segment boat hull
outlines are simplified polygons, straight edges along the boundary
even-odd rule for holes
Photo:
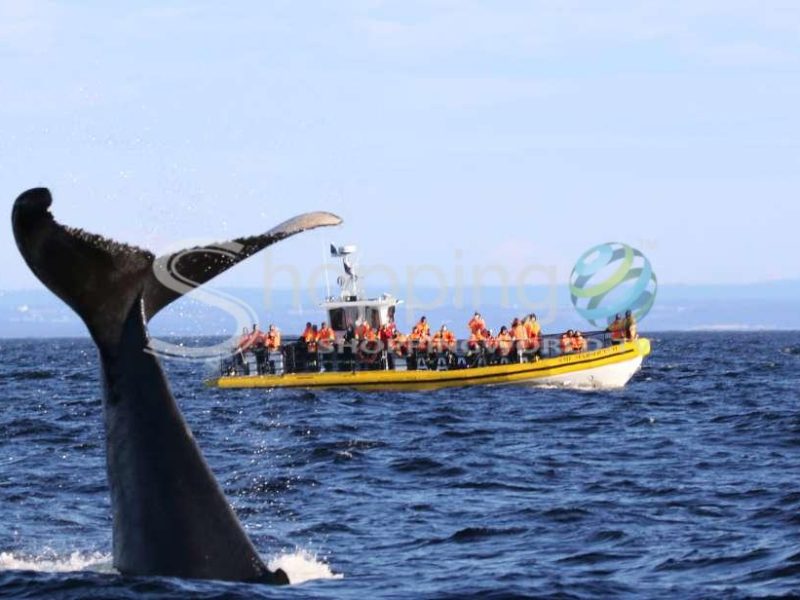
[[[623,387],[640,368],[644,357],[650,353],[650,340],[641,338],[623,344],[592,351],[566,355],[525,363],[442,371],[424,370],[291,373],[283,375],[243,376],[224,376],[207,382],[210,386],[222,388],[303,388],[308,389],[347,388],[382,391],[424,390],[477,385],[521,385],[586,389],[613,389]]]

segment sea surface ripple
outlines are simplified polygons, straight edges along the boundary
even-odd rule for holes
[[[219,390],[204,387],[205,365],[175,362],[166,364],[171,386],[211,466],[257,547],[272,566],[283,566],[297,584],[289,588],[120,576],[111,566],[111,519],[106,478],[97,357],[90,340],[0,340],[0,596],[136,598],[480,598],[533,597],[574,598],[724,598],[793,596],[800,587],[800,333],[669,333],[652,335],[653,355],[626,389],[613,392],[585,392],[508,387],[459,389],[419,393],[391,393]]]

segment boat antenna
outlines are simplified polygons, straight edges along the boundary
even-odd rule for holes
[[[328,267],[327,252],[323,243],[323,266],[325,274],[326,292],[325,300],[331,299],[331,290],[329,276]]]

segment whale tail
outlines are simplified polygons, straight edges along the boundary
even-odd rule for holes
[[[50,213],[52,197],[47,188],[35,188],[22,193],[15,202],[12,213],[12,225],[17,245],[26,262],[37,277],[83,319],[96,343],[102,348],[112,347],[119,339],[123,324],[135,302],[141,299],[146,322],[173,301],[271,244],[308,229],[339,224],[342,219],[330,213],[322,212],[307,213],[289,220],[262,234],[211,245],[191,248],[157,258],[149,251],[59,224]]]
[[[171,392],[156,357],[142,351],[146,341],[145,322],[177,298],[271,244],[308,228],[339,224],[340,218],[328,213],[311,213],[294,218],[263,234],[190,249],[156,258],[151,252],[58,224],[49,211],[53,198],[46,188],[35,188],[17,197],[12,214],[12,225],[18,249],[35,275],[83,318],[100,351],[104,377],[107,468],[114,516],[114,563],[124,574],[289,583],[284,571],[270,572],[260,559],[203,458]]]

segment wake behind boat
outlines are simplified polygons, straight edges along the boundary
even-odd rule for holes
[[[533,314],[522,320],[515,319],[510,330],[504,326],[496,337],[487,329],[477,313],[469,323],[471,338],[459,340],[444,326],[432,336],[424,316],[408,337],[398,332],[394,322],[396,308],[401,301],[388,294],[375,298],[364,298],[351,256],[356,250],[354,246],[332,247],[332,255],[343,258],[344,274],[338,278],[339,297],[329,297],[321,305],[328,318],[318,329],[309,323],[300,338],[283,340],[274,325],[266,332],[245,332],[234,355],[221,361],[219,376],[206,383],[221,388],[351,388],[369,390],[426,390],[460,386],[517,384],[592,389],[610,389],[623,387],[641,367],[644,357],[650,353],[650,341],[636,336],[635,327],[623,328],[620,322],[604,331],[543,336]]]

